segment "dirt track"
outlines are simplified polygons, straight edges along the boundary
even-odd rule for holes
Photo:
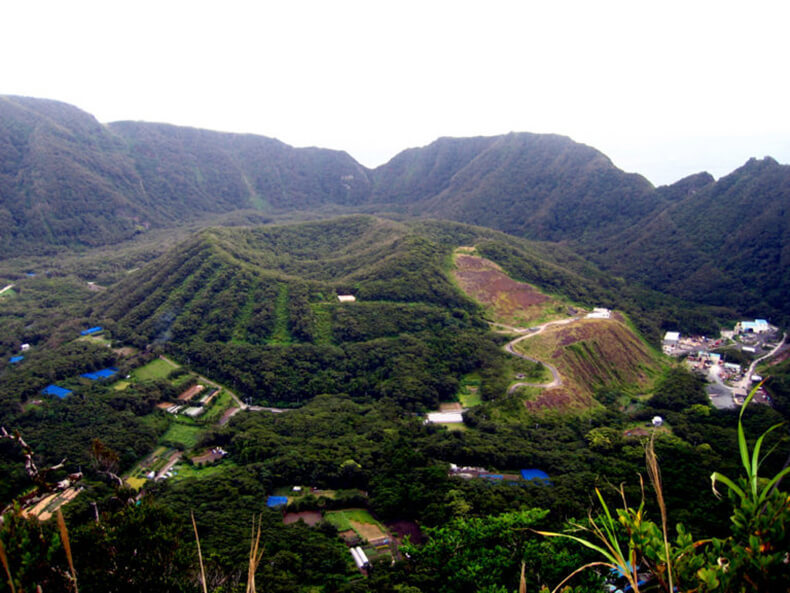
[[[557,369],[552,365],[517,352],[514,347],[517,343],[535,336],[543,332],[545,328],[554,325],[565,325],[579,319],[575,317],[563,320],[547,322],[539,326],[533,331],[525,335],[520,336],[507,343],[504,348],[508,353],[531,362],[541,364],[548,368],[552,375],[553,379],[550,383],[539,383],[519,382],[514,384],[508,389],[508,393],[512,393],[522,386],[546,388],[558,387],[562,385],[562,379]],[[529,329],[523,328],[508,328],[518,332],[529,331]]]

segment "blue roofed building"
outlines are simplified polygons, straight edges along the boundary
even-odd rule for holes
[[[95,334],[99,333],[103,331],[103,327],[97,326],[81,331],[80,334],[82,336],[86,336]]]
[[[80,376],[94,381],[107,378],[115,375],[118,371],[118,369],[114,367],[111,367],[97,371],[83,374]]]
[[[542,482],[546,484],[550,484],[549,476],[544,471],[537,469],[531,468],[533,469],[522,469],[520,473],[524,480],[538,481]]]
[[[52,384],[51,384],[43,389],[43,393],[48,395],[52,395],[57,397],[63,399],[72,393],[72,391],[62,387]]]
[[[12,357],[9,359],[9,363],[14,364],[21,362],[24,358],[24,356],[23,356],[19,355],[21,356],[16,356]]]
[[[282,506],[287,505],[289,499],[285,496],[269,496],[266,503],[268,508],[274,508]]]

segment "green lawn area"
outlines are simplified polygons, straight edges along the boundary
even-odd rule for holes
[[[473,373],[465,376],[461,379],[460,389],[458,393],[458,399],[462,406],[465,408],[473,407],[482,403],[482,399],[479,391],[481,380],[477,373]]]
[[[347,509],[336,511],[329,511],[325,513],[324,519],[335,527],[340,531],[344,531],[352,529],[350,521],[355,521],[361,523],[367,523],[376,525],[384,530],[383,526],[371,516],[367,510],[363,509]]]
[[[203,478],[219,474],[231,467],[236,466],[231,460],[223,460],[220,464],[205,465],[198,467],[182,463],[178,463],[174,468],[178,475],[173,478],[179,480],[189,478]]]
[[[461,423],[435,423],[439,426],[442,426],[446,427],[448,431],[465,431],[469,429],[465,424]]]
[[[113,389],[117,391],[125,390],[130,384],[130,382],[125,380],[122,380],[117,382],[113,385]]]
[[[173,422],[165,433],[161,436],[161,441],[165,442],[181,444],[187,448],[194,447],[197,443],[200,434],[203,430],[203,427],[189,425],[178,422]]]
[[[88,336],[82,336],[76,339],[78,341],[82,341],[91,342],[98,345],[108,346],[112,343],[110,339],[101,335],[90,335]]]
[[[132,377],[141,381],[145,380],[164,379],[168,376],[168,374],[176,368],[169,363],[161,359],[155,359],[149,363],[132,371]]]

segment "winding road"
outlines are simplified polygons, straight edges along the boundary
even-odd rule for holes
[[[509,387],[508,391],[509,395],[521,387],[531,387],[548,388],[562,386],[562,379],[556,367],[545,362],[528,356],[516,351],[514,347],[517,343],[535,336],[543,332],[547,327],[555,325],[565,325],[573,322],[580,318],[575,317],[562,320],[548,322],[533,328],[516,328],[496,323],[491,324],[519,333],[531,332],[513,339],[504,346],[505,351],[515,356],[531,362],[541,364],[547,368],[552,374],[553,380],[548,383],[541,383],[519,382],[515,383]]]

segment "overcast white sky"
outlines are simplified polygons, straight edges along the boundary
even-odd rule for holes
[[[0,93],[58,99],[76,105],[104,122],[123,120],[154,121],[275,137],[291,145],[343,149],[367,167],[380,165],[405,148],[424,145],[441,136],[495,135],[515,131],[559,133],[600,149],[624,170],[641,173],[659,185],[705,169],[719,178],[752,157],[772,156],[783,163],[790,162],[790,78],[788,74],[790,1],[593,1],[523,0],[519,2],[409,1],[170,1],[111,2],[11,0],[0,6]]]

